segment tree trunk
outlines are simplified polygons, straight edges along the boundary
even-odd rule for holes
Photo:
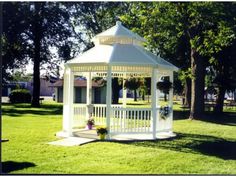
[[[233,94],[234,96],[234,101],[236,101],[236,89],[235,89]]]
[[[191,79],[190,78],[186,78],[186,82],[184,90],[185,90],[184,101],[184,106],[186,107],[190,107],[191,103]]]
[[[34,107],[40,107],[39,99],[40,97],[40,58],[40,51],[41,33],[41,29],[39,13],[40,9],[40,5],[39,3],[35,3],[35,13],[33,34],[34,38],[34,58],[33,60],[34,64],[33,79],[33,96],[31,106]]]
[[[119,86],[118,78],[113,78],[112,81],[112,104],[118,104],[119,102],[119,92],[121,88],[120,84]]]
[[[143,90],[142,95],[142,100],[145,101],[145,92]]]
[[[167,95],[168,94],[164,93],[164,100],[166,103],[167,99]]]
[[[216,104],[214,108],[214,112],[219,114],[223,113],[224,99],[225,94],[226,90],[224,86],[221,86],[221,88],[220,86],[217,94],[217,97]]]
[[[34,107],[40,107],[39,99],[40,97],[40,62],[38,58],[38,57],[35,56],[34,61],[34,65],[33,80],[33,97],[31,106]]]
[[[196,50],[192,48],[191,51],[191,62],[192,74],[193,78],[192,79],[191,98],[191,102],[190,119],[195,119],[203,115],[204,111],[204,94],[205,76],[205,63],[203,58],[198,54]]]
[[[137,101],[137,92],[135,88],[134,93],[134,101]]]

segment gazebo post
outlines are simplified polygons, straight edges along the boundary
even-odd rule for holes
[[[73,120],[73,115],[74,117],[73,111],[73,107],[74,89],[74,76],[71,70],[71,68],[67,67],[66,68],[64,75],[64,85],[63,92],[64,96],[63,114],[63,129],[67,134],[67,136],[73,136],[72,132]]]
[[[62,124],[63,128],[63,132],[68,132],[68,122],[69,116],[68,118],[69,112],[68,97],[68,81],[69,83],[68,78],[68,66],[65,65],[65,68],[63,76],[63,120]]]
[[[152,125],[151,123],[152,127],[153,139],[156,139],[156,132],[157,116],[157,92],[156,85],[157,81],[157,77],[158,71],[157,73],[157,68],[153,68],[152,71],[151,83],[151,87],[152,103]]]
[[[110,123],[111,107],[111,100],[112,96],[111,92],[112,84],[112,79],[111,66],[108,66],[107,75],[107,82],[106,97],[106,107],[107,105],[106,112],[106,126],[108,130],[108,139],[110,139]]]
[[[157,97],[157,101],[156,106],[157,104],[156,108],[157,112],[157,122],[156,129],[159,130],[160,125],[159,120],[160,116],[159,109],[158,109],[160,106],[160,93],[161,93],[159,89],[156,89]],[[157,81],[158,83],[160,80],[161,76],[160,72],[158,72]]]
[[[91,72],[88,72],[87,79],[86,98],[87,109],[86,114],[86,119],[88,120],[90,117],[90,110],[91,112],[89,105],[91,105],[92,101],[92,83]]]
[[[172,128],[173,120],[173,85],[172,86],[172,87],[169,91],[169,104],[168,102],[170,109],[171,107],[170,112],[171,126]],[[173,78],[173,71],[169,73],[169,78],[170,76],[169,81],[173,84],[173,81],[174,81]],[[172,130],[169,132],[172,133]]]

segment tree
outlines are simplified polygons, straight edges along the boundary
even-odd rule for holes
[[[191,119],[200,117],[204,112],[204,89],[206,68],[209,63],[209,59],[212,58],[213,52],[211,51],[221,51],[224,47],[229,46],[233,38],[232,33],[224,22],[227,17],[224,12],[223,3],[202,2],[180,3],[182,2],[174,3],[163,2],[159,3],[144,3],[134,4],[129,14],[124,15],[123,20],[130,25],[134,25],[133,29],[144,33],[144,37],[148,40],[147,48],[161,54],[163,58],[170,59],[170,61],[178,66],[184,65],[182,69],[186,72],[191,65],[191,76],[188,80],[191,78],[191,108],[190,117]],[[225,34],[225,38],[221,38],[224,36]]]
[[[236,55],[236,49],[235,44],[236,46],[236,41],[234,41],[233,45],[229,47],[225,48],[225,49],[218,53],[217,57],[217,61],[215,65],[217,75],[215,77],[213,81],[216,85],[217,87],[217,95],[216,104],[214,108],[214,112],[218,114],[223,112],[224,100],[226,91],[234,91],[236,87],[236,63],[235,59]]]
[[[181,72],[188,72],[190,67],[190,45],[187,33],[185,29],[184,20],[180,14],[177,14],[177,8],[176,3],[158,2],[152,2],[146,3],[132,3],[129,12],[121,17],[122,21],[134,31],[138,33],[142,36],[147,40],[146,47],[148,49],[157,55],[160,55],[164,58],[177,66],[181,69]],[[187,75],[183,75],[181,80],[185,86],[185,105],[188,106],[190,105],[191,95],[191,78]],[[175,76],[175,80],[179,80]]]
[[[2,78],[5,83],[10,79],[9,77],[11,74],[11,70],[14,69],[21,68],[23,64],[24,65],[28,63],[27,57],[28,59],[30,56],[31,50],[31,46],[26,44],[24,39],[24,35],[20,34],[25,30],[25,25],[19,22],[24,20],[24,16],[22,15],[21,8],[21,4],[19,3],[8,3],[4,2],[6,3],[2,3],[2,12],[3,20],[2,24],[4,24],[2,30],[1,40],[2,42],[2,56],[3,60],[2,65]]]
[[[15,67],[13,63],[16,63],[16,66],[20,66],[21,63],[25,64],[30,59],[34,62],[33,85],[33,93],[32,106],[36,107],[40,106],[39,102],[40,90],[40,68],[42,64],[52,61],[53,55],[50,49],[52,47],[61,48],[66,41],[71,41],[71,37],[73,37],[73,32],[71,28],[70,17],[70,7],[66,4],[51,2],[34,2],[26,3],[22,2],[18,3],[14,2],[8,2],[3,5],[4,22],[8,20],[8,25],[4,27],[3,32],[3,39],[7,41],[7,44],[5,50],[5,55],[3,55],[3,58],[7,58],[7,60],[12,61],[11,66]],[[13,50],[12,53],[9,49]]]
[[[236,82],[235,78],[236,74],[236,63],[235,59],[236,55],[236,35],[235,37],[236,30],[235,26],[236,18],[236,2],[231,3],[222,3],[221,6],[223,12],[221,16],[222,16],[221,21],[219,21],[218,30],[219,28],[217,35],[215,35],[215,31],[212,32],[211,37],[209,41],[215,44],[212,48],[213,57],[212,58],[211,63],[215,74],[214,83],[217,87],[217,94],[216,105],[213,111],[219,114],[223,112],[224,98],[226,91],[231,91],[235,90],[236,86]],[[222,48],[219,50],[218,48],[220,42]]]
[[[119,102],[119,91],[123,88],[122,83],[119,79],[119,78],[116,77],[112,79],[112,104],[118,104]]]
[[[10,77],[12,81],[17,81],[28,82],[32,80],[32,74],[25,74],[25,73],[21,71],[17,71],[13,73]]]

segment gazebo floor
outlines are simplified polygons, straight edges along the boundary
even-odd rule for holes
[[[118,134],[112,135],[110,142],[111,141],[135,141],[140,140],[138,141],[150,140],[154,140],[153,137],[152,133],[146,134],[148,133],[129,134],[121,133],[123,134]],[[99,137],[96,132],[96,129],[89,130],[87,129],[75,129],[73,132],[73,136],[76,137],[88,138],[92,139],[99,140]],[[157,133],[157,139],[167,139],[172,138],[176,136],[177,135],[173,133],[163,132],[159,132],[161,133]],[[60,136],[59,133],[58,135]]]

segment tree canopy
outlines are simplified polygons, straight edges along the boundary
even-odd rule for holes
[[[178,74],[178,78],[175,74],[175,81],[182,82],[186,99],[186,105],[190,106],[191,110],[190,118],[196,118],[200,116],[204,113],[204,101],[205,87],[209,86],[217,88],[217,98],[215,110],[222,113],[223,107],[224,95],[227,90],[235,89],[235,76],[236,66],[235,62],[236,28],[235,24],[236,20],[236,2],[134,2],[78,2],[74,3],[50,2],[7,2],[3,4],[3,34],[1,39],[3,44],[3,78],[7,79],[7,72],[13,68],[19,68],[32,60],[34,64],[34,89],[32,105],[39,106],[40,70],[45,63],[52,63],[49,70],[57,69],[57,64],[59,60],[66,60],[94,46],[91,41],[93,36],[114,25],[115,21],[120,20],[129,28],[143,37],[147,40],[145,47],[157,55],[159,55],[177,66],[181,69]],[[118,102],[119,91],[122,86],[119,82],[118,78],[114,78],[112,82],[114,95],[113,104]],[[182,87],[174,82],[174,88],[178,88],[178,94]]]
[[[147,2],[140,3],[133,3],[129,12],[120,18],[135,31],[139,33],[148,40],[146,47],[170,61],[181,68],[182,77],[191,79],[191,118],[196,118],[202,115],[204,111],[204,93],[206,68],[213,65],[213,63],[218,63],[218,60],[223,57],[216,57],[228,47],[233,46],[233,42],[235,39],[235,3],[195,2]],[[189,68],[191,68],[190,73]]]
[[[73,32],[71,27],[69,5],[55,2],[8,2],[3,4],[3,61],[5,61],[3,64],[5,71],[10,68],[16,68],[26,64],[30,61],[34,62],[33,85],[33,93],[32,106],[39,106],[40,82],[40,69],[44,63],[53,62],[53,65],[57,65],[58,60],[55,60],[55,57],[51,50],[52,47],[59,49],[64,46],[65,43],[70,43],[73,36]]]

